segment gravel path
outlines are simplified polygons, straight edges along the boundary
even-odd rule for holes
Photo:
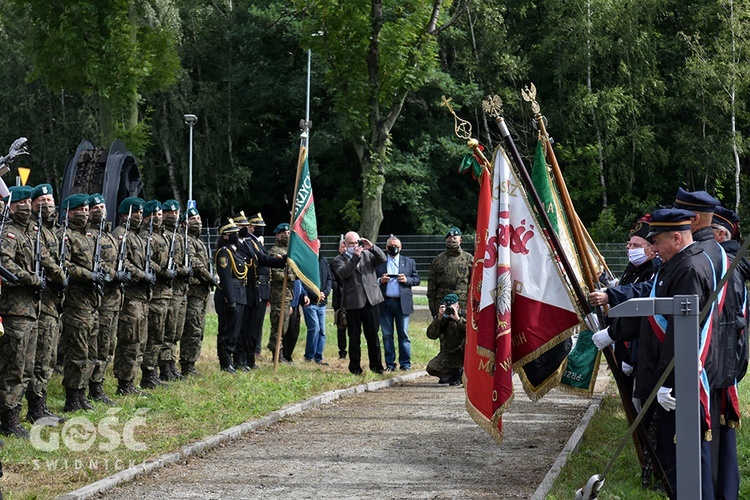
[[[200,499],[294,498],[527,498],[531,496],[557,457],[588,407],[590,400],[553,391],[537,403],[530,403],[515,380],[516,399],[504,417],[505,441],[499,446],[472,421],[465,410],[463,388],[438,385],[434,377],[423,377],[399,386],[349,397],[293,416],[267,428],[210,451],[203,456],[165,469],[103,494],[101,498]]]

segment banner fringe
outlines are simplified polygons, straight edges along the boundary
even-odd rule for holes
[[[514,368],[519,369],[525,364],[535,360],[548,351],[580,331],[580,323],[559,334],[539,348],[535,350],[523,357],[518,361],[514,361],[513,366]]]
[[[558,387],[567,364],[567,357],[561,364],[559,368],[553,373],[543,382],[538,386],[534,387],[527,377],[524,370],[521,367],[517,372],[521,380],[524,391],[532,402],[538,401],[550,391],[556,387]]]
[[[601,355],[597,354],[588,389],[584,389],[571,386],[561,382],[558,388],[560,391],[570,394],[585,397],[593,397],[595,386],[599,370],[600,369]]]
[[[288,258],[287,261],[288,266],[291,268],[297,278],[301,280],[305,286],[316,294],[316,299],[314,302],[311,298],[311,303],[317,303],[317,299],[320,295],[320,291],[318,286],[309,279],[300,269],[292,259]]]

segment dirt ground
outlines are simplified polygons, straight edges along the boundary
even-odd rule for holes
[[[516,400],[504,417],[504,442],[499,446],[472,421],[465,410],[463,388],[438,385],[435,378],[426,376],[403,385],[348,397],[286,419],[277,424],[210,451],[203,456],[165,469],[103,494],[101,498],[202,499],[286,498],[527,498],[531,496],[561,451],[589,404],[589,400],[553,391],[536,404],[527,400],[516,379]]]

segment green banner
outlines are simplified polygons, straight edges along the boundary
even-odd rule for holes
[[[318,258],[320,246],[317,230],[317,223],[306,149],[304,153],[304,162],[299,177],[297,191],[294,198],[294,215],[290,230],[291,230],[287,263],[305,286],[313,292],[316,297],[320,294],[320,275]],[[311,298],[311,303],[318,302]]]

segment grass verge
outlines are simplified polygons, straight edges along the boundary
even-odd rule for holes
[[[551,500],[568,500],[574,498],[576,489],[583,487],[592,475],[602,473],[629,427],[618,395],[610,391],[604,396],[599,410],[592,419],[586,430],[581,444],[577,452],[570,457],[547,496]],[[602,500],[636,500],[663,499],[667,496],[641,489],[640,466],[631,440],[617,459],[605,482],[598,498]],[[746,426],[738,431],[738,459],[740,470],[741,481],[739,498],[750,498],[750,434]],[[750,389],[747,384],[740,383],[741,412],[747,416],[750,404]]]
[[[336,330],[329,317],[326,327],[327,341],[324,355],[330,366],[303,362],[306,330],[303,323],[293,365],[281,364],[276,375],[266,349],[259,370],[233,375],[219,371],[216,353],[217,318],[209,314],[201,359],[197,365],[202,376],[173,383],[168,387],[151,391],[148,398],[132,396],[114,398],[119,406],[111,409],[97,403],[95,411],[65,415],[71,418],[62,426],[45,428],[34,441],[7,438],[1,452],[5,476],[0,481],[0,486],[5,499],[41,499],[52,498],[226,429],[326,391],[398,375],[399,372],[377,375],[367,371],[365,341],[362,347],[365,373],[362,377],[349,374],[347,361],[338,360]],[[410,325],[413,370],[422,370],[438,350],[438,342],[426,338],[427,321],[413,320]],[[55,375],[50,383],[48,405],[53,412],[60,413],[65,402],[60,377]],[[110,367],[105,386],[108,395],[113,395],[116,387]],[[270,327],[267,319],[265,329],[264,347]]]

